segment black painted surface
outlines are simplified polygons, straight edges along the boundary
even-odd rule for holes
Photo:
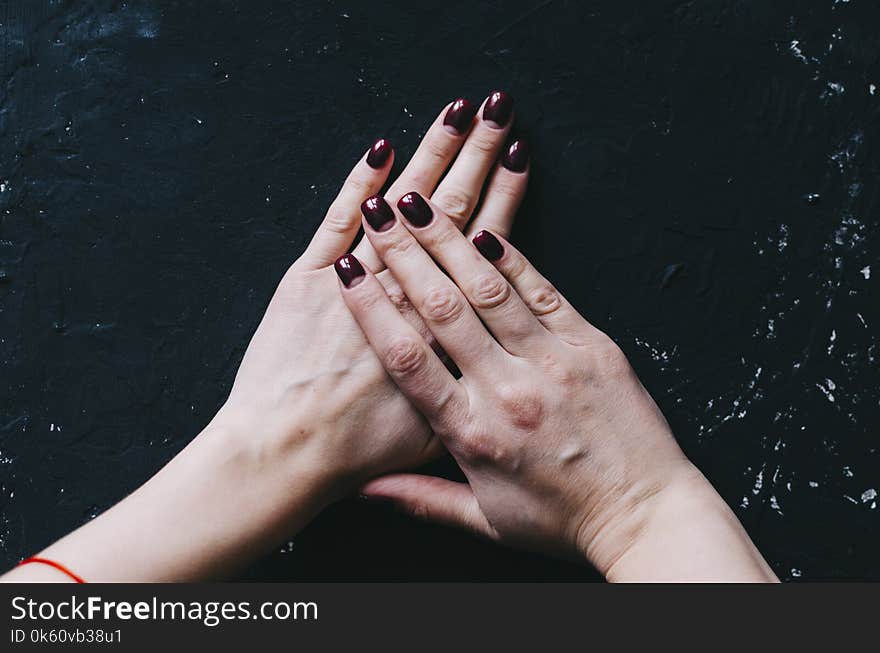
[[[664,410],[684,447],[733,506],[778,573],[785,578],[880,578],[880,512],[873,494],[880,490],[878,356],[878,181],[880,10],[869,0],[570,2],[147,2],[7,0],[1,3],[0,196],[0,564],[6,567],[109,506],[152,474],[206,423],[225,396],[245,345],[285,267],[300,253],[350,165],[377,136],[390,137],[404,161],[441,105],[460,94],[479,100],[496,87],[517,97],[519,130],[532,141],[534,180],[515,235],[522,246],[585,314],[617,339]],[[249,577],[288,579],[490,579],[593,578],[590,570],[494,547],[352,502],[330,509],[290,546],[251,569]]]

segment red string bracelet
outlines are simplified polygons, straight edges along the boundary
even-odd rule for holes
[[[20,566],[31,563],[35,563],[47,565],[54,568],[70,577],[75,583],[86,584],[85,580],[68,569],[64,566],[54,561],[48,559],[37,557],[30,557],[20,562],[18,566]]]

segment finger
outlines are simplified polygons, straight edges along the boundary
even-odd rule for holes
[[[477,107],[466,98],[460,98],[446,105],[429,128],[412,158],[398,177],[389,188],[385,195],[391,203],[396,203],[397,199],[410,189],[416,189],[425,194],[430,195],[460,149],[472,127]],[[355,248],[354,253],[366,266],[375,271],[381,270],[383,265],[366,239]]]
[[[364,333],[373,350],[401,391],[433,425],[445,424],[447,412],[460,410],[464,397],[464,391],[415,329],[399,312],[388,297],[381,283],[372,273],[367,272],[355,257],[349,253],[337,260],[334,267],[340,279],[343,299]]]
[[[448,173],[430,197],[461,229],[470,218],[479,199],[488,174],[497,160],[499,152],[509,132],[513,116],[513,98],[502,91],[495,91],[484,102],[479,118]],[[404,188],[405,192],[412,190],[425,194],[416,186]]]
[[[406,514],[433,522],[465,529],[484,537],[497,540],[497,533],[485,517],[469,485],[437,477],[415,474],[392,474],[372,480],[361,489],[361,493],[365,498],[375,500],[389,500]]]
[[[365,232],[374,248],[417,310],[439,343],[464,375],[482,374],[498,365],[506,354],[496,340],[489,334],[459,289],[438,267],[403,224],[398,220],[394,211],[381,196],[373,196],[362,205]]]
[[[368,197],[379,191],[387,179],[394,161],[394,153],[390,142],[380,138],[358,162],[348,176],[334,201],[330,205],[325,217],[298,264],[311,269],[317,269],[328,265],[348,251],[361,225],[360,204]]]
[[[389,299],[401,315],[413,326],[444,364],[448,367],[450,363],[449,358],[430,331],[389,270],[386,269],[375,275],[382,285]]]
[[[573,344],[581,344],[589,333],[596,330],[571,305],[551,283],[545,279],[525,257],[508,242],[485,230],[474,235],[473,242],[478,251],[497,268],[513,287],[529,309],[548,331]]]
[[[499,164],[495,166],[480,207],[467,230],[468,235],[472,235],[484,229],[492,231],[505,237],[509,236],[517,212],[525,194],[528,180],[529,150],[527,142],[523,140],[516,140],[505,148]]]
[[[547,332],[500,272],[480,254],[442,210],[416,193],[412,192],[404,195],[398,203],[398,208],[404,217],[406,227],[424,249],[451,277],[481,319],[502,346],[510,353],[516,355],[524,353],[538,341],[547,336]]]

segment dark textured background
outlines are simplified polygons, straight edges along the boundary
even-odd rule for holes
[[[103,510],[150,476],[204,425],[223,401],[245,346],[282,272],[301,251],[350,165],[377,136],[390,137],[404,162],[440,106],[460,94],[479,100],[497,86],[518,98],[518,130],[534,143],[533,179],[514,237],[585,314],[617,339],[660,404],[685,448],[735,509],[776,571],[785,579],[880,578],[880,496],[878,332],[878,181],[880,9],[869,0],[569,2],[212,2],[0,0],[0,566],[8,566]],[[249,570],[248,577],[287,579],[594,579],[590,570],[494,547],[352,501],[331,509],[285,548]]]

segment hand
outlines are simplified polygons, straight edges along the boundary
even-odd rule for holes
[[[588,323],[516,249],[487,230],[476,234],[471,245],[437,205],[412,192],[399,201],[395,219],[375,228],[375,221],[367,220],[367,236],[435,337],[464,375],[457,381],[391,303],[375,277],[367,272],[342,277],[342,296],[393,379],[425,417],[464,471],[468,484],[412,474],[395,474],[369,482],[361,491],[369,497],[391,499],[414,515],[466,528],[485,537],[517,546],[585,557],[611,580],[692,579],[772,580],[773,576],[730,511],[677,446],[668,424],[612,339]],[[350,256],[347,268],[360,269]]]
[[[274,460],[293,450],[309,451],[315,469],[321,469],[330,498],[352,492],[360,483],[382,472],[420,465],[443,451],[424,421],[392,383],[339,296],[331,263],[348,251],[361,225],[361,204],[384,186],[393,163],[392,146],[382,139],[353,169],[305,253],[284,276],[244,357],[229,398],[214,422],[233,432],[245,433]],[[490,226],[508,234],[527,183],[525,143],[517,142],[498,165],[498,158],[512,123],[512,99],[498,91],[485,100],[482,111],[464,99],[446,106],[431,126],[411,161],[385,195],[395,202],[407,188],[418,188],[454,216],[456,230],[469,226],[469,234]],[[355,250],[376,275],[393,302],[429,345],[435,341],[394,280],[364,238]],[[490,174],[480,213],[472,215]]]
[[[330,502],[349,493],[373,475],[424,463],[443,449],[424,421],[390,380],[339,296],[331,263],[350,248],[360,227],[360,204],[388,180],[394,156],[391,146],[382,139],[355,165],[308,248],[285,274],[246,352],[228,400],[205,430],[158,474],[121,503],[45,550],[41,555],[62,562],[89,581],[181,581],[221,576],[292,535]],[[527,154],[523,143],[513,143],[496,165],[512,123],[512,99],[497,91],[485,101],[480,111],[465,99],[447,105],[426,133],[416,153],[386,195],[395,201],[408,188],[417,188],[455,215],[458,229],[470,224],[469,232],[490,227],[507,234],[526,187]],[[355,249],[378,274],[377,279],[409,320],[409,327],[429,340],[431,335],[365,240]],[[65,580],[53,569],[29,564],[6,575],[3,580]],[[482,209],[473,214],[482,193]]]

